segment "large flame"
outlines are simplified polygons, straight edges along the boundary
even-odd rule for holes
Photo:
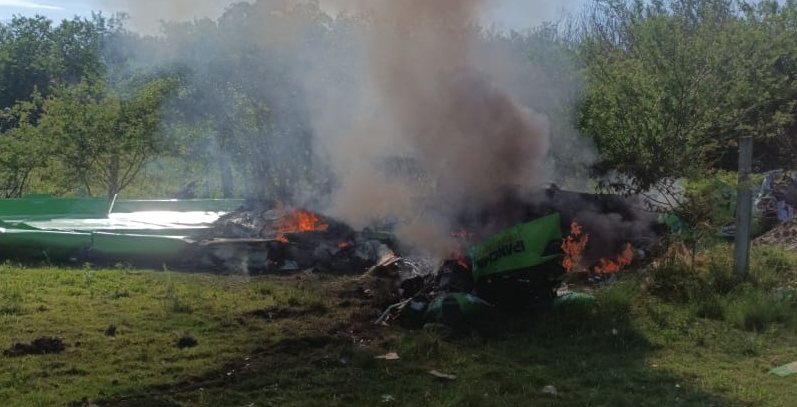
[[[630,243],[625,246],[624,251],[618,256],[616,260],[609,260],[604,258],[600,259],[600,264],[594,267],[595,274],[611,274],[616,273],[632,263],[633,259],[633,250]]]
[[[589,234],[583,232],[581,226],[576,222],[572,222],[569,235],[564,240],[561,247],[565,255],[562,264],[568,273],[573,271],[578,272],[585,272],[589,270],[583,263],[583,254],[589,239]],[[611,274],[616,273],[632,263],[633,259],[633,249],[630,243],[627,243],[622,253],[614,260],[610,260],[606,258],[601,258],[598,265],[594,266],[592,270],[596,275]]]
[[[583,253],[589,240],[589,235],[582,232],[581,226],[577,222],[572,222],[570,233],[564,240],[561,247],[565,255],[562,265],[568,273],[572,271],[583,271],[584,269],[582,262]]]
[[[314,231],[323,231],[327,229],[328,225],[320,220],[318,216],[312,212],[301,209],[296,209],[280,215],[276,227],[276,233],[275,240],[283,242],[289,242],[285,234],[290,233]],[[281,206],[277,208],[282,211]]]

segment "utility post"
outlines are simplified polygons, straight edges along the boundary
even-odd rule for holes
[[[751,136],[742,136],[739,141],[739,159],[736,212],[735,227],[734,258],[734,264],[736,273],[739,277],[743,277],[747,275],[749,268],[749,256],[751,240],[752,196],[752,187],[750,179],[750,175],[752,171],[752,154],[753,144]]]

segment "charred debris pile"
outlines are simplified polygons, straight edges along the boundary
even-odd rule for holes
[[[450,234],[450,254],[437,257],[410,242],[398,240],[388,226],[355,230],[341,221],[309,210],[252,202],[218,220],[202,239],[196,242],[185,256],[194,268],[229,273],[278,273],[311,269],[317,272],[359,274],[387,279],[395,304],[387,309],[378,322],[383,322],[403,313],[422,313],[426,319],[448,320],[494,306],[509,309],[551,305],[560,293],[556,293],[567,273],[579,273],[599,279],[618,271],[653,248],[661,232],[654,216],[635,204],[635,200],[611,195],[601,195],[570,192],[551,186],[530,197],[521,197],[509,194],[488,209],[459,215],[459,227]]]

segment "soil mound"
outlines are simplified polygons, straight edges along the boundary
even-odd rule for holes
[[[33,340],[30,344],[22,343],[16,343],[8,349],[3,351],[3,356],[14,357],[29,355],[39,355],[59,353],[65,350],[65,346],[63,342],[60,338],[48,337],[41,337]]]
[[[790,250],[797,250],[797,217],[778,225],[763,235],[762,235],[754,240],[754,244],[778,245]]]

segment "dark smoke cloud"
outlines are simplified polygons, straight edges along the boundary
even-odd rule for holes
[[[500,61],[480,62],[477,51],[480,32],[476,24],[489,3],[485,0],[440,0],[364,1],[335,1],[333,7],[364,15],[369,22],[363,29],[363,76],[358,101],[332,106],[326,117],[356,117],[348,123],[321,122],[317,130],[329,153],[330,163],[340,183],[333,199],[335,213],[357,226],[363,226],[380,214],[402,220],[400,231],[404,240],[417,242],[421,247],[438,247],[454,226],[450,222],[464,209],[483,207],[495,202],[505,192],[537,188],[546,181],[545,162],[549,145],[549,126],[546,117],[518,104],[506,88],[500,87],[485,68],[500,66]],[[384,161],[397,158],[407,159],[414,171],[403,174],[395,168],[385,168]]]

